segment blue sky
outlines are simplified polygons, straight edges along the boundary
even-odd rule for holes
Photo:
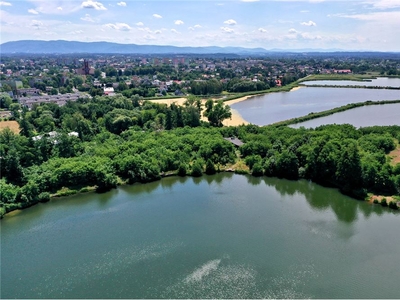
[[[209,0],[163,1],[135,1],[131,0],[119,1],[88,0],[84,1],[32,0],[0,0],[1,42],[30,39],[43,40],[105,41],[111,42],[160,45],[191,46],[222,46],[261,47],[267,49],[301,49],[306,48],[327,49],[390,51],[400,51],[400,0],[230,0],[213,1]]]

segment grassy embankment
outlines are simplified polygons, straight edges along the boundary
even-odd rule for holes
[[[308,115],[279,122],[272,124],[274,126],[286,126],[303,122],[314,119],[323,117],[337,113],[356,108],[364,106],[373,105],[378,105],[391,104],[400,103],[400,99],[399,100],[395,100],[373,101],[369,101],[357,103],[353,103],[342,106],[328,110],[316,113],[311,112]]]
[[[342,80],[362,82],[368,81],[383,76],[377,76],[370,74],[365,75],[361,74],[319,74],[317,75],[311,75],[301,79],[297,81],[299,85],[303,85],[302,82],[307,81],[316,81],[325,80],[338,81]],[[352,88],[357,88],[378,89],[391,89],[400,90],[400,87],[371,86],[349,85],[339,85],[332,84],[328,85],[312,85],[312,87],[329,87]],[[384,76],[387,77],[396,78],[400,78],[400,76]]]
[[[300,79],[297,81],[300,83],[303,81],[308,81],[327,80],[341,80],[360,81],[364,81],[370,79],[375,79],[379,77],[378,73],[371,73],[367,74],[320,74],[310,75]]]

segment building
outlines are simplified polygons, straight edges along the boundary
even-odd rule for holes
[[[82,68],[77,69],[75,70],[76,74],[81,75],[94,75],[95,70],[94,67],[89,67],[89,61],[85,60],[84,59]]]

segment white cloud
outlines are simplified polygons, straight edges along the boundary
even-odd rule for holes
[[[120,31],[130,31],[132,29],[128,24],[124,23],[118,23],[112,24],[114,23],[109,23],[104,25],[107,28],[114,29]]]
[[[196,29],[202,28],[202,26],[198,24],[197,24],[192,27],[187,28],[192,31],[194,31]]]
[[[162,16],[158,14],[153,14],[154,19],[155,18],[159,18],[158,19],[162,18]]]
[[[60,11],[64,9],[61,7],[57,7],[57,10],[61,10]]]
[[[0,6],[12,6],[12,4],[8,2],[2,1],[0,1]]]
[[[375,0],[373,1],[369,1],[365,3],[370,4],[375,8],[380,9],[387,9],[400,7],[400,1],[396,0]]]
[[[299,32],[293,28],[292,28],[291,29],[290,28],[288,32],[290,33],[288,34],[296,34]]]
[[[126,7],[127,6],[126,2],[120,2],[116,4],[119,6]]]
[[[231,25],[236,25],[237,23],[235,20],[231,19],[224,21],[224,24]]]
[[[299,23],[302,25],[307,26],[316,26],[316,23],[310,20],[311,21]]]
[[[90,0],[88,1],[86,1],[82,2],[81,7],[83,8],[99,10],[107,10],[102,3]]]
[[[240,0],[243,2],[257,2],[260,0]]]
[[[156,38],[154,36],[150,35],[145,35],[143,38],[146,40],[156,40]]]
[[[220,29],[224,32],[229,33],[233,33],[234,31],[234,30],[228,27],[220,27]]]
[[[163,32],[160,30],[155,30],[154,33],[157,34],[161,34]]]
[[[179,32],[175,29],[171,29],[171,33],[172,32],[176,34],[180,34],[180,32]]]
[[[321,36],[317,35],[313,35],[309,33],[305,32],[300,34],[301,38],[309,40],[321,40],[322,38]]]
[[[84,17],[80,18],[81,20],[89,22],[96,22],[91,18],[90,14],[86,14]]]
[[[148,33],[152,33],[151,29],[147,27],[143,28],[144,27],[138,27],[137,29],[144,32]]]
[[[267,30],[263,28],[259,28],[258,31],[263,33],[267,32]]]
[[[81,34],[84,32],[81,30],[77,30],[75,31],[69,32],[66,34],[70,35],[74,35]]]
[[[173,23],[176,25],[181,25],[185,23],[181,20],[177,20]]]
[[[309,10],[301,10],[300,13],[309,13]]]
[[[32,14],[35,14],[36,15],[40,13],[38,12],[34,9],[29,9],[28,12]]]
[[[390,12],[378,12],[367,14],[342,15],[334,15],[338,17],[350,18],[363,21],[371,21],[380,22],[384,24],[392,23],[396,25],[397,23],[397,26],[400,18],[400,11],[392,11]]]
[[[138,22],[134,25],[140,26],[144,26],[144,23],[142,22]]]
[[[40,21],[36,20],[32,20],[30,26],[36,28],[36,29],[40,29],[43,25],[44,24]]]

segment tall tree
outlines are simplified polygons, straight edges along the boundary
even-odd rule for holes
[[[205,105],[206,109],[203,115],[208,118],[208,120],[212,126],[218,127],[222,127],[222,121],[226,119],[231,118],[232,114],[229,106],[224,104],[222,100],[219,101],[215,104],[213,100],[209,99],[206,103]]]

